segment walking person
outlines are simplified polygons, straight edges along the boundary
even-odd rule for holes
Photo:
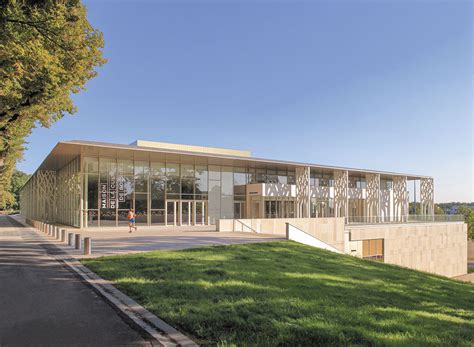
[[[135,223],[136,214],[134,213],[134,209],[129,209],[128,214],[129,229],[129,233],[132,233],[132,228],[135,228],[135,231],[137,231],[136,222]]]

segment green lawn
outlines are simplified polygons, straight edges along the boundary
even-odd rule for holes
[[[337,344],[380,345],[432,345],[449,346],[474,344],[474,285],[463,283],[433,275],[328,252],[290,242],[279,242],[199,248],[173,251],[157,251],[140,254],[83,260],[83,263],[103,277],[114,281],[116,286],[154,313],[204,345],[228,345],[297,346]]]

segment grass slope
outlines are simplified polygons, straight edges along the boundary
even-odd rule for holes
[[[383,345],[474,345],[474,286],[433,275],[329,252],[290,242],[273,242],[253,244],[211,247],[172,251],[156,251],[148,253],[83,260],[84,264],[105,278],[114,281],[116,286],[154,313],[205,345],[297,345],[342,344]]]

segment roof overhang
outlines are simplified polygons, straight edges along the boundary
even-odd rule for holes
[[[379,174],[383,177],[404,176],[411,180],[430,177],[417,175],[382,171],[361,169],[315,164],[286,161],[249,157],[242,157],[218,154],[200,153],[168,149],[160,149],[130,145],[115,144],[87,141],[65,141],[57,144],[38,168],[38,170],[59,170],[72,160],[79,155],[88,156],[97,156],[148,161],[164,161],[182,163],[191,163],[207,165],[222,165],[227,166],[264,168],[269,167],[279,169],[286,169],[305,166],[317,169],[323,172],[331,172],[335,170],[347,170],[350,175],[358,175],[369,173],[375,173]]]

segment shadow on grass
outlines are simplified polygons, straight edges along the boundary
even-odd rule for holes
[[[198,248],[176,251],[159,251],[133,255],[84,260],[85,264],[102,276],[115,282],[118,287],[157,315],[198,339],[201,344],[280,345],[351,344],[373,345],[473,345],[474,339],[474,286],[433,275],[332,253],[289,242],[266,243]]]

